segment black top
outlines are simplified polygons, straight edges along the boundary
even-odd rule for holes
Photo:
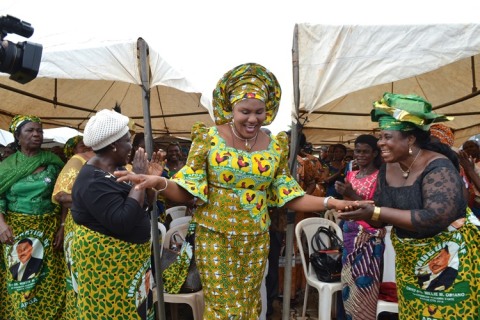
[[[376,205],[405,210],[411,210],[412,214],[412,224],[416,228],[416,232],[411,231],[395,227],[396,233],[400,238],[425,238],[435,235],[444,230],[454,221],[466,215],[466,209],[467,203],[463,193],[463,182],[461,177],[450,160],[442,158],[436,159],[429,163],[422,173],[411,186],[399,187],[392,187],[387,185],[386,178],[386,168],[385,163],[380,169],[374,199]]]
[[[72,217],[75,222],[99,233],[132,243],[144,243],[150,240],[150,225],[148,213],[143,209],[135,199],[128,197],[132,185],[125,183],[117,183],[114,176],[89,164],[85,164],[80,171],[72,188]]]

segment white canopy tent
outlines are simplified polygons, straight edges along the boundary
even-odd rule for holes
[[[297,46],[299,78],[298,84],[294,84],[299,92],[298,113],[301,123],[305,123],[303,130],[309,141],[315,144],[344,143],[352,142],[358,134],[371,133],[377,128],[377,124],[370,121],[370,113],[372,102],[381,98],[384,92],[389,92],[421,95],[432,103],[434,110],[439,113],[454,116],[456,120],[446,123],[455,130],[455,142],[457,146],[480,131],[480,100],[476,80],[479,68],[480,40],[480,24],[387,25],[326,25],[298,24],[295,29],[294,42]]]
[[[24,86],[9,79],[5,73],[0,79],[0,128],[6,129],[12,117],[16,114],[33,114],[41,117],[47,127],[67,126],[82,130],[90,116],[100,109],[113,108],[116,103],[120,104],[122,113],[134,119],[138,131],[144,131],[142,100],[149,99],[152,125],[154,135],[169,135],[189,137],[191,127],[195,121],[213,122],[206,107],[210,102],[194,89],[193,85],[180,73],[171,66],[152,48],[147,48],[147,56],[144,62],[146,69],[146,80],[141,78],[141,60],[138,45],[148,46],[144,40],[130,40],[121,41],[104,41],[81,43],[60,42],[43,43],[44,49],[38,77]]]

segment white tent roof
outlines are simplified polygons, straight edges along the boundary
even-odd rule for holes
[[[381,98],[384,92],[391,92],[407,94],[413,93],[424,97],[431,102],[437,112],[455,116],[455,120],[448,123],[455,131],[457,145],[479,132],[480,114],[478,106],[480,98],[473,98],[448,106],[441,105],[470,95],[475,97],[478,92],[475,81],[479,68],[479,59],[475,56],[480,53],[480,24],[388,25],[367,26],[353,25],[324,25],[298,24],[299,81],[300,101],[299,107],[303,120],[308,117],[304,130],[310,142],[317,144],[352,141],[358,133],[372,132],[378,125],[370,121],[370,113],[372,102]]]
[[[76,43],[54,42],[42,43],[44,49],[38,77],[25,85],[19,84],[5,77],[0,77],[0,118],[0,128],[7,128],[12,116],[16,114],[34,114],[41,117],[46,126],[68,126],[82,130],[90,116],[97,111],[104,108],[112,108],[118,102],[122,108],[122,113],[134,119],[137,125],[137,131],[144,131],[142,99],[143,95],[137,39],[128,39],[121,41],[93,41]],[[148,61],[151,75],[150,108],[154,135],[168,134],[189,137],[191,127],[195,121],[213,122],[206,108],[210,103],[198,93],[187,79],[166,62],[153,48],[149,48]]]

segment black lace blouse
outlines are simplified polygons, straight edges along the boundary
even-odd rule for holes
[[[399,187],[392,187],[386,184],[386,165],[382,166],[379,172],[377,186],[374,197],[375,205],[383,207],[387,207],[405,210],[411,210],[411,219],[416,231],[407,230],[396,227],[396,234],[401,238],[425,238],[435,235],[444,230],[454,221],[459,218],[465,216],[467,203],[463,195],[463,180],[449,159],[440,158],[436,159],[429,163],[423,172],[411,186]]]

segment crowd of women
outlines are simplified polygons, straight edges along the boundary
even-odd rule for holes
[[[205,302],[204,319],[258,319],[261,310],[260,289],[269,251],[269,207],[283,207],[302,212],[315,212],[335,209],[342,221],[345,243],[342,295],[347,319],[374,319],[381,275],[385,225],[393,225],[392,239],[397,254],[396,271],[401,320],[423,315],[427,319],[479,319],[478,293],[480,274],[478,250],[478,220],[470,209],[480,197],[480,180],[475,175],[474,155],[463,153],[458,157],[448,145],[431,138],[430,126],[450,119],[432,112],[429,102],[415,95],[386,94],[373,104],[372,121],[380,123],[380,138],[362,134],[355,141],[356,168],[346,173],[344,164],[345,146],[337,145],[332,150],[332,159],[315,170],[328,167],[329,175],[315,181],[317,196],[305,192],[288,170],[288,136],[284,133],[274,135],[260,129],[275,119],[281,96],[281,88],[274,74],[260,64],[248,63],[237,66],[221,77],[213,93],[214,127],[198,123],[192,128],[192,145],[185,163],[181,162],[175,149],[168,161],[171,175],[165,174],[162,156],[158,152],[148,156],[140,145],[132,151],[129,118],[113,110],[101,110],[89,119],[82,138],[76,137],[64,146],[68,160],[65,165],[57,156],[41,149],[43,135],[41,119],[33,116],[15,116],[9,130],[14,134],[17,151],[0,163],[0,319],[95,319],[104,314],[116,319],[154,319],[151,291],[153,286],[149,214],[158,194],[175,203],[195,203],[195,256],[202,283]]]

